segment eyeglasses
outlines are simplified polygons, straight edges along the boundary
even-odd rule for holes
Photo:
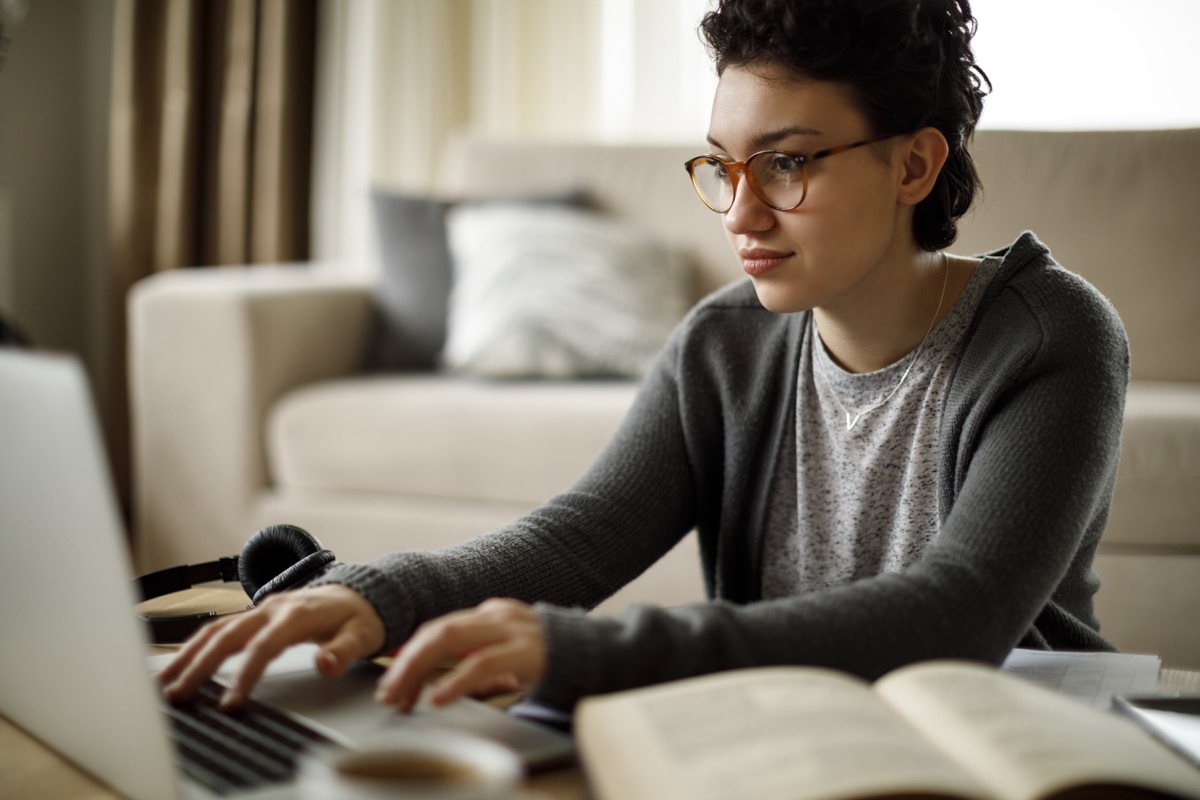
[[[748,185],[756,197],[769,207],[778,211],[790,211],[800,206],[807,195],[807,163],[891,138],[893,135],[883,135],[849,144],[824,149],[808,155],[776,150],[767,150],[754,153],[743,162],[731,162],[712,155],[697,156],[684,163],[699,198],[712,210],[719,213],[726,213],[732,206],[741,175],[745,177]]]

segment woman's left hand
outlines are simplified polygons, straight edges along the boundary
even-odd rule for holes
[[[426,684],[448,658],[460,657],[460,661],[446,674],[433,683],[429,700],[433,705],[445,705],[462,696],[503,690],[516,691],[536,684],[544,673],[547,659],[546,646],[537,614],[530,605],[512,599],[491,599],[474,608],[451,613],[424,623],[399,650],[392,664],[380,681],[376,693],[376,700],[404,712],[412,709]]]

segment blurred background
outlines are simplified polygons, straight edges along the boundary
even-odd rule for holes
[[[79,353],[89,370],[111,438],[124,440],[123,300],[129,285],[156,270],[253,263],[322,261],[369,280],[376,268],[367,194],[372,186],[426,191],[437,184],[439,158],[447,138],[459,134],[577,140],[694,142],[701,150],[715,76],[695,33],[705,0],[0,0],[0,317],[14,323],[38,346]],[[1200,126],[1200,58],[1192,40],[1200,24],[1200,2],[1184,0],[975,0],[977,57],[995,85],[982,121],[990,128],[1148,128]]]

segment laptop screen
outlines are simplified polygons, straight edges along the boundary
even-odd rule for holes
[[[86,378],[78,362],[70,357],[0,350],[0,609],[0,641],[5,642],[0,664],[0,713],[117,790],[132,797],[172,797],[178,792],[167,731],[145,668],[146,638],[134,616],[128,543],[116,503]]]

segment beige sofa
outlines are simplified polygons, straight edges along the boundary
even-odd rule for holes
[[[630,403],[636,386],[626,381],[491,382],[427,373],[363,374],[372,314],[372,287],[333,276],[318,266],[186,271],[158,275],[137,285],[129,299],[137,552],[143,568],[202,560],[237,551],[250,533],[268,522],[289,521],[309,528],[344,560],[362,559],[394,548],[442,546],[505,522],[567,486],[598,452]],[[1160,652],[1168,666],[1200,666],[1200,495],[1200,130],[1145,132],[980,132],[974,145],[987,192],[963,224],[957,252],[979,252],[1005,245],[1024,229],[1034,229],[1064,264],[1087,277],[1116,303],[1132,340],[1133,361],[1124,446],[1112,516],[1097,565],[1104,583],[1098,601],[1104,631],[1126,650]],[[481,195],[587,188],[605,211],[685,249],[699,266],[701,293],[740,277],[719,221],[694,198],[682,166],[692,147],[459,142],[452,151],[445,175],[446,193]],[[694,542],[690,541],[604,606],[610,611],[636,599],[673,604],[702,597]]]

